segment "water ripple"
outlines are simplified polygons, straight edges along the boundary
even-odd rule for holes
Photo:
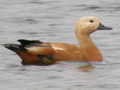
[[[60,62],[50,66],[21,66],[21,59],[14,53],[6,49],[2,46],[0,46],[0,71],[1,75],[0,78],[1,82],[0,90],[39,90],[95,90],[120,90],[120,84],[118,83],[120,80],[120,34],[120,26],[119,22],[120,18],[120,10],[119,0],[89,0],[85,1],[85,0],[32,0],[10,0],[12,1],[5,0],[1,0],[0,7],[0,44],[9,43],[17,43],[16,39],[24,38],[31,39],[41,39],[39,40],[58,42],[58,41],[71,43],[78,45],[78,43],[74,34],[75,25],[78,19],[84,16],[90,16],[88,15],[96,16],[100,19],[102,23],[105,23],[105,25],[112,26],[115,30],[109,32],[105,31],[98,32],[96,31],[93,35],[92,39],[101,51],[105,62],[100,63],[99,61],[97,64],[91,63],[91,65],[87,65],[83,63],[79,62]]]

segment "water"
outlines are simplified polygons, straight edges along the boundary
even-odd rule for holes
[[[75,25],[79,18],[86,16],[97,16],[104,25],[113,27],[114,30],[110,31],[98,31],[92,34],[91,36],[93,40],[103,54],[104,60],[102,63],[94,63],[90,66],[81,66],[81,62],[62,62],[54,65],[48,66],[24,66],[20,63],[21,61],[19,57],[14,53],[6,49],[2,46],[0,46],[0,90],[119,90],[120,86],[120,47],[120,19],[120,1],[118,0],[72,0],[16,0],[0,0],[0,44],[9,43],[17,43],[16,40],[24,38],[25,39],[35,39],[44,41],[59,42],[69,42],[67,43],[78,45],[74,32]]]

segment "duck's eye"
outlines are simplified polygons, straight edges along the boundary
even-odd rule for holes
[[[92,23],[95,21],[91,20],[89,21]]]

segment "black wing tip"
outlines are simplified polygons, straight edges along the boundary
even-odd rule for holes
[[[4,44],[4,47],[10,50],[15,51],[24,51],[24,52],[28,50],[26,49],[20,45],[18,44]]]
[[[10,44],[3,44],[1,45],[7,48],[11,47],[10,46]]]
[[[19,49],[19,45],[15,44],[3,44],[4,47],[13,51],[18,50]]]
[[[27,45],[33,43],[44,43],[38,40],[30,40],[22,39],[18,39],[20,40],[16,40],[22,44],[20,45]]]
[[[2,44],[3,46],[7,48],[15,46],[15,47],[19,45],[13,44]]]

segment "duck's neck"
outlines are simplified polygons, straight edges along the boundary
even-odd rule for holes
[[[93,46],[97,47],[96,46],[93,42],[90,37],[90,35],[87,35],[79,34],[79,36],[77,36],[77,39],[81,48],[88,48]]]
[[[75,36],[77,36],[78,43],[79,41],[80,49],[84,50],[85,54],[84,52],[85,56],[87,56],[87,59],[89,59],[89,61],[102,61],[102,55],[98,48],[97,47],[93,42],[90,37],[90,35],[86,34],[80,34]]]

